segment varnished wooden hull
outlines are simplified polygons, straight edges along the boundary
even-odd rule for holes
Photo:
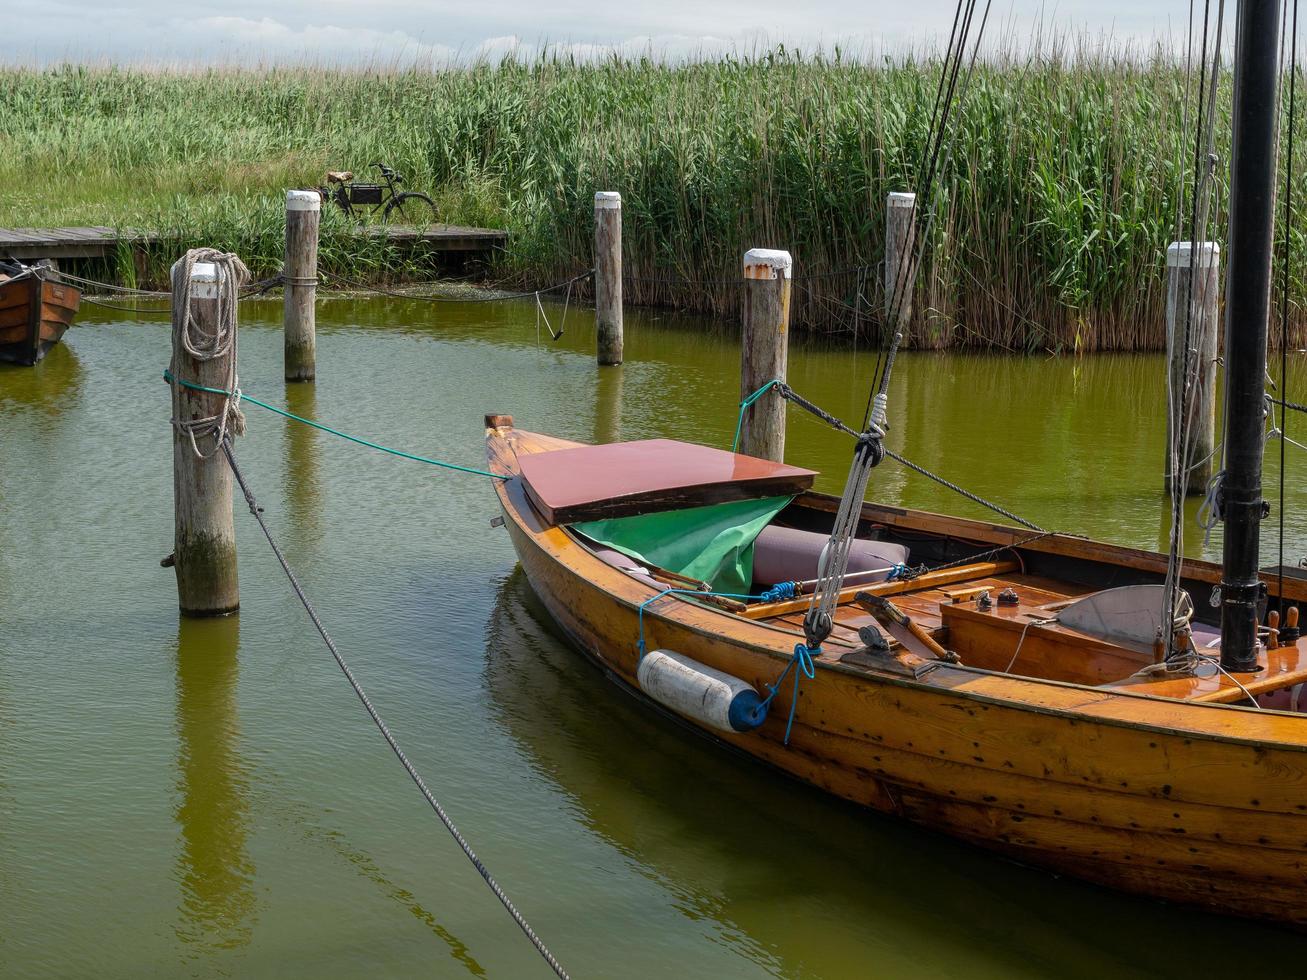
[[[1236,915],[1307,926],[1307,716],[1194,703],[945,665],[921,674],[859,669],[823,656],[813,679],[801,682],[789,745],[782,744],[793,688],[786,680],[763,727],[749,734],[707,733],[819,788],[883,812],[895,814],[1020,860],[1124,890]],[[637,607],[656,591],[599,560],[562,528],[549,525],[534,510],[516,478],[496,487],[516,551],[536,593],[571,640],[625,686],[637,691]],[[648,646],[671,648],[765,690],[781,674],[799,638],[797,632],[670,596],[645,611]],[[511,476],[517,455],[565,444],[512,429],[488,432],[490,466]],[[1142,563],[1141,553],[1063,538],[1050,545]]]
[[[79,290],[66,284],[46,280],[28,274],[0,282],[0,361],[33,366],[60,340],[78,310],[81,294]]]

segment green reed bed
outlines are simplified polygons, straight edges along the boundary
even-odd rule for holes
[[[590,265],[593,191],[612,188],[623,193],[628,301],[732,315],[737,308],[740,255],[752,246],[788,248],[797,260],[794,318],[812,332],[881,334],[884,195],[913,187],[940,68],[932,57],[874,64],[777,53],[674,66],[644,59],[581,63],[555,57],[444,70],[345,70],[310,68],[183,70],[68,67],[0,70],[0,225],[108,224],[177,233],[181,245],[206,244],[237,249],[259,276],[280,265],[283,188],[317,185],[328,167],[364,171],[370,161],[384,159],[436,198],[445,221],[509,229],[510,245],[490,273],[516,285],[547,285]],[[1176,60],[1053,54],[1024,60],[1009,57],[980,66],[957,121],[917,291],[909,342],[917,346],[973,346],[1028,350],[1154,349],[1164,346],[1164,249],[1174,235],[1179,192],[1192,171],[1192,137],[1184,133],[1187,93],[1197,86]],[[329,209],[323,222],[323,270],[388,282],[429,276],[420,259],[353,236],[345,221]],[[125,279],[159,284],[178,245],[110,269]],[[1302,343],[1303,251],[1295,247],[1291,310]],[[1227,160],[1228,90],[1218,112],[1218,155]],[[1225,188],[1218,180],[1212,225],[1223,239]],[[1307,176],[1299,144],[1297,174]]]

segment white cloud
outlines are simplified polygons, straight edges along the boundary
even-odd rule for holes
[[[530,0],[504,0],[482,5],[436,0],[228,0],[221,13],[183,18],[170,0],[49,0],[37,14],[8,19],[0,38],[0,62],[95,61],[184,61],[203,62],[325,61],[344,64],[389,61],[437,63],[533,55],[545,46],[583,58],[651,53],[671,59],[760,50],[780,41],[804,49],[842,47],[864,56],[944,43],[952,21],[952,3],[911,4],[898,0],[808,0],[798,3],[769,0],[662,0],[655,4],[587,4],[569,0],[546,5]],[[999,0],[991,19],[991,34],[1026,37],[1038,22],[1064,33],[1107,32],[1119,40],[1142,42],[1157,35],[1184,28],[1172,0],[1064,0],[1047,10],[1041,0]]]

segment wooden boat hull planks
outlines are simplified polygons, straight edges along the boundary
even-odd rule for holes
[[[68,284],[46,280],[33,275],[22,275],[0,282],[0,361],[28,366],[36,364],[61,339],[79,308],[81,292]]]
[[[1108,886],[1230,914],[1307,926],[1307,715],[1204,704],[945,664],[915,676],[906,657],[854,655],[852,642],[833,642],[816,660],[816,678],[801,681],[789,745],[783,744],[793,685],[785,680],[761,729],[743,734],[704,732],[817,787],[873,809],[908,819],[1011,857]],[[637,692],[637,609],[657,591],[597,558],[566,530],[550,523],[533,507],[519,478],[495,485],[515,548],[534,591],[571,640],[615,679]],[[667,596],[645,610],[644,627],[648,646],[669,648],[766,691],[784,669],[801,634],[794,621],[749,618],[679,596]],[[520,456],[576,444],[514,429],[501,418],[486,434],[491,469],[515,477]],[[1038,542],[1043,551],[1131,568],[1154,561],[1145,553],[1056,536]],[[866,518],[915,529],[943,518],[866,505]],[[983,525],[1011,541],[1020,531]],[[950,526],[955,537],[977,534],[977,528]],[[822,500],[809,492],[800,504]]]

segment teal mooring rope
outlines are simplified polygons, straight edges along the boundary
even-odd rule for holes
[[[205,386],[175,378],[169,370],[165,370],[162,377],[170,383],[175,383],[192,390],[223,395],[242,401],[250,402],[274,413],[357,444],[403,458],[439,467],[500,480],[508,480],[507,476],[475,468],[433,459],[395,449],[349,434],[282,409],[242,392],[238,389],[234,391]]]
[[[768,381],[741,402],[739,408],[739,415],[732,448],[732,452],[738,452],[744,418],[747,410],[765,393],[773,387],[782,383],[779,379],[773,379]]]

